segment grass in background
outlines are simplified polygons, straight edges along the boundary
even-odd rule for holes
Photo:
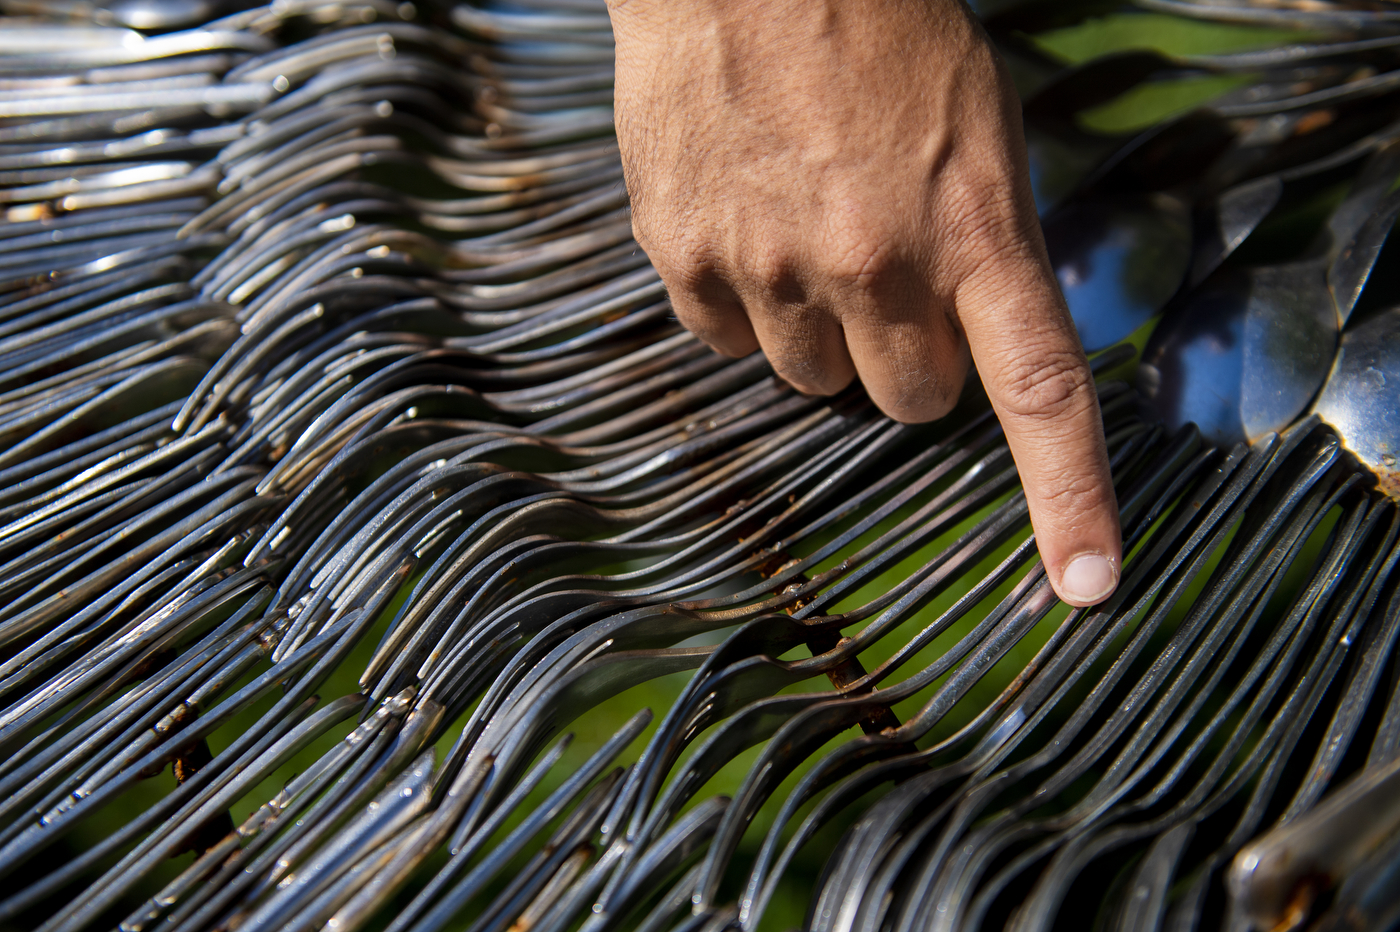
[[[1150,50],[1169,56],[1208,55],[1278,45],[1306,37],[1300,33],[1273,29],[1198,22],[1146,12],[1118,14],[1094,18],[1077,26],[1054,30],[1033,37],[1036,46],[1067,64],[1076,65],[1107,54],[1129,50]],[[1087,111],[1080,117],[1085,129],[1107,134],[1136,131],[1188,111],[1251,80],[1246,76],[1210,75],[1150,83],[1134,88],[1107,104]]]
[[[1033,40],[1040,47],[1068,64],[1077,64],[1110,53],[1138,49],[1152,50],[1168,55],[1209,55],[1277,45],[1305,38],[1305,34],[1277,29],[1192,21],[1168,15],[1143,12],[1130,12],[1092,18],[1076,26],[1053,30],[1036,35]]]

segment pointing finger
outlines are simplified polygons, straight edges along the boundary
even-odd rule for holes
[[[1052,585],[1063,600],[1077,606],[1096,604],[1109,596],[1117,586],[1122,560],[1121,530],[1093,377],[1071,320],[1045,261],[1022,254],[986,265],[959,290],[958,306],[974,359],[1007,436],[1026,493],[1037,542]]]

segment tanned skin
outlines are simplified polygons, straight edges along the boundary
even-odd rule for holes
[[[1018,100],[1001,61],[962,0],[608,0],[617,43],[616,118],[636,237],[662,275],[679,321],[718,352],[735,357],[762,349],[779,375],[804,393],[831,395],[859,378],[878,408],[902,423],[934,420],[951,410],[974,363],[1005,430],[1024,486],[1041,555],[1057,594],[1072,605],[1092,605],[1112,594],[1121,566],[1121,535],[1093,379],[1050,265],[1031,192]]]

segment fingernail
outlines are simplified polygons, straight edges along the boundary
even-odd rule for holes
[[[1118,575],[1110,561],[1099,553],[1088,553],[1073,558],[1065,568],[1061,577],[1061,590],[1068,599],[1087,604],[1094,604],[1107,597],[1117,587]]]

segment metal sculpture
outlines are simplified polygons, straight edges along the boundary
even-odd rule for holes
[[[1008,449],[977,391],[944,423],[914,428],[887,421],[854,389],[835,399],[803,398],[772,377],[762,358],[720,359],[675,325],[658,278],[632,240],[611,124],[611,32],[599,0],[518,0],[499,6],[296,0],[256,8],[130,1],[104,6],[12,3],[0,39],[0,865],[0,921],[14,928],[155,930],[754,929],[823,827],[845,827],[809,889],[808,927],[826,930],[1282,927],[1395,917],[1395,807],[1378,805],[1400,764],[1400,690],[1396,689],[1400,312],[1385,307],[1384,244],[1400,207],[1400,11],[1386,4],[1141,0],[1139,6],[1187,17],[1308,29],[1306,42],[1195,60],[1127,52],[1066,70],[1046,60],[1024,36],[1107,9],[1105,4],[989,4],[983,15],[1023,79],[1037,188],[1057,269],[1095,360],[1129,554],[1119,592],[1092,611],[1059,607],[1039,565]],[[1122,138],[1085,133],[1074,115],[1135,86],[1206,73],[1250,76],[1235,90],[1186,116]],[[573,767],[559,734],[607,698],[669,673],[688,676],[668,709],[641,710]],[[1286,255],[1280,217],[1335,191],[1310,247]],[[301,771],[250,813],[230,810],[293,759]],[[717,772],[747,767],[734,798],[702,796]],[[361,691],[320,699],[327,677],[349,667]],[[1153,326],[1134,389],[1127,337]]]

